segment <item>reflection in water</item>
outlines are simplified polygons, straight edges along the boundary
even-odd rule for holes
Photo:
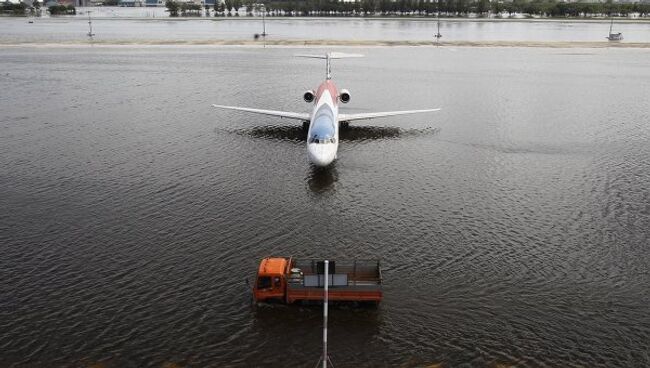
[[[286,141],[306,141],[306,130],[299,125],[291,126],[258,126],[249,128],[233,130],[234,133],[251,137]]]
[[[356,141],[375,140],[390,139],[410,136],[433,135],[439,133],[439,128],[430,128],[406,129],[394,127],[362,126],[352,126],[348,127],[341,127],[339,134],[340,141]],[[230,132],[255,138],[260,138],[287,141],[306,141],[306,131],[300,126],[277,126],[272,125],[268,126],[258,126],[250,128],[231,130]]]
[[[307,182],[311,191],[315,193],[323,193],[332,190],[334,186],[334,184],[338,179],[338,174],[334,163],[327,167],[318,167],[314,165],[310,167],[307,179]]]
[[[295,356],[294,366],[313,366],[318,359],[319,353],[322,347],[322,306],[318,305],[305,306],[297,305],[268,305],[262,304],[255,308],[253,314],[252,335],[256,336],[257,341],[265,341],[264,346],[257,346],[256,349],[266,352],[268,363],[276,363],[283,366],[282,354],[276,354],[278,350],[287,349],[289,344],[293,349],[299,349],[303,353]],[[359,307],[340,305],[330,305],[328,324],[328,335],[330,355],[335,365],[343,363],[342,358],[363,361],[366,351],[362,348],[377,337],[383,324],[381,308]]]
[[[79,30],[87,19],[86,9],[94,11],[92,17],[100,29],[102,42],[147,44],[164,43],[193,44],[213,44],[236,40],[242,43],[261,30],[260,19],[223,19],[218,26],[212,22],[169,22],[169,16],[162,8],[93,7],[89,8],[78,8],[76,17],[67,18],[65,23],[46,16],[39,18],[38,27],[44,32],[34,32],[21,26],[25,20],[2,18],[4,40],[51,42],[79,40]],[[347,19],[333,18],[316,21],[293,19],[289,22],[271,19],[274,35],[279,35],[266,41],[270,43],[290,45],[304,44],[306,40],[314,41],[323,39],[336,40],[343,44],[363,44],[367,46],[382,44],[431,43],[432,35],[436,33],[436,22],[413,20],[390,22],[378,19]],[[561,22],[543,21],[472,21],[468,19],[461,21],[451,21],[444,23],[453,28],[453,32],[444,32],[445,45],[461,41],[478,43],[503,42],[583,42],[604,41],[604,37],[598,37],[610,25],[599,21],[587,22],[576,20],[565,20]],[[616,46],[623,46],[628,42],[647,42],[649,25],[642,21],[620,23],[615,28],[625,34],[625,42]],[[144,22],[134,18],[149,18],[153,21]]]
[[[253,311],[256,323],[266,330],[271,329],[276,322],[281,322],[288,328],[295,324],[295,329],[304,328],[305,324],[309,324],[313,323],[313,327],[320,328],[322,325],[322,304],[302,304],[298,303],[293,305],[266,303],[261,303],[253,305]],[[340,303],[330,303],[329,310],[337,316],[336,320],[333,319],[329,322],[333,325],[343,324],[346,325],[353,325],[357,327],[363,327],[364,330],[372,331],[376,330],[380,321],[381,307],[371,304]]]
[[[98,362],[107,367],[162,367],[170,361],[184,367],[314,367],[321,352],[321,309],[277,305],[253,313],[243,279],[255,273],[259,258],[272,254],[382,259],[385,297],[377,311],[332,309],[330,319],[331,358],[336,367],[423,367],[443,360],[443,367],[604,367],[650,367],[646,342],[650,340],[649,271],[650,99],[643,99],[648,87],[647,49],[588,49],[596,55],[557,55],[550,48],[462,48],[453,54],[430,48],[368,48],[369,58],[352,60],[344,72],[351,84],[383,78],[368,85],[366,99],[391,106],[427,106],[433,100],[451,108],[442,115],[412,119],[389,119],[351,124],[403,127],[450,126],[443,137],[399,132],[398,139],[341,142],[340,159],[329,172],[312,172],[307,164],[304,140],[286,141],[282,131],[260,139],[232,130],[277,124],[301,128],[300,122],[218,114],[207,107],[206,97],[225,102],[250,94],[250,86],[264,78],[264,85],[286,85],[287,62],[297,50],[290,48],[97,48],[92,50],[46,47],[2,48],[0,80],[7,91],[0,100],[0,267],[0,367],[88,367]],[[37,90],[55,92],[24,109]],[[316,65],[294,59],[292,68],[312,70]],[[190,96],[172,108],[168,107],[178,96]],[[407,92],[385,97],[386,88]],[[0,29],[7,30],[11,19],[0,19]],[[83,96],[102,96],[102,106]],[[267,94],[249,101],[260,106]],[[305,76],[294,83],[304,85],[312,78]]]

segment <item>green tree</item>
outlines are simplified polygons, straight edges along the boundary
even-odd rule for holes
[[[518,12],[520,13],[523,12],[523,9],[526,3],[526,0],[513,0],[511,10],[513,13]]]
[[[375,13],[377,4],[376,0],[362,0],[361,5],[361,7],[363,11],[366,15],[372,15]]]
[[[635,7],[635,11],[640,13],[640,16],[645,17],[649,15],[650,13],[650,3],[636,3],[634,9]]]
[[[383,15],[387,15],[390,11],[391,7],[390,6],[390,1],[388,0],[379,0],[379,9],[382,14]]]
[[[232,5],[233,7],[235,12],[235,16],[239,16],[239,10],[242,6],[242,1],[240,0],[234,0],[232,1]]]
[[[485,15],[489,10],[489,0],[479,0],[478,3],[477,8],[477,12],[481,17]]]
[[[27,8],[26,4],[22,3],[16,4],[12,4],[13,6],[13,14],[18,15],[24,15]]]
[[[245,0],[245,6],[247,11],[247,15],[249,16],[253,16],[253,11],[255,4],[255,0]]]
[[[227,16],[231,16],[232,15],[231,13],[233,6],[232,4],[233,0],[224,0],[224,5],[226,10],[228,11]]]
[[[215,12],[215,16],[224,15],[225,10],[225,6],[224,3],[218,0],[215,3],[214,8]]]
[[[445,0],[444,3],[443,5],[442,3],[442,9],[445,13],[450,14],[448,13],[456,14],[456,9],[455,4],[453,0]]]
[[[467,0],[456,0],[456,6],[458,13],[460,13],[462,15],[467,15],[469,11],[469,1]]]
[[[48,7],[48,11],[49,11],[51,15],[68,14],[76,14],[76,10],[73,5],[68,6],[62,5],[56,5]]]
[[[496,14],[499,16],[501,12],[502,12],[504,8],[503,4],[498,1],[494,1],[496,2],[491,3],[491,9],[492,13]]]
[[[200,4],[188,3],[182,3],[181,6],[181,14],[184,16],[201,16],[201,14],[202,8]]]
[[[166,0],[165,5],[171,17],[176,17],[179,15],[180,5],[179,3],[173,0]]]

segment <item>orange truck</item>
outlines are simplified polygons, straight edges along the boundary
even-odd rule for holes
[[[317,260],[301,260],[290,257],[268,257],[261,260],[254,285],[253,293],[256,302],[278,301],[288,304],[298,302],[322,302],[324,298],[324,262]],[[335,260],[329,261],[328,280],[328,296],[330,301],[355,302],[368,302],[378,304],[382,299],[382,278],[379,260],[351,260],[345,261]]]

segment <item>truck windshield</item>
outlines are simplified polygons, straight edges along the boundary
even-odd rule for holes
[[[260,289],[266,289],[271,288],[272,283],[271,281],[271,277],[259,277],[258,279],[257,288]]]

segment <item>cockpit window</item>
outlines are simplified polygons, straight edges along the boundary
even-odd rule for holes
[[[317,137],[313,137],[308,140],[309,143],[314,143],[318,144],[325,143],[336,143],[336,138],[333,137],[328,139],[321,139]]]
[[[323,106],[316,114],[316,117],[311,123],[310,135],[308,139],[308,143],[314,143],[318,144],[327,143],[336,143],[335,132],[336,132],[334,118],[330,109]]]

